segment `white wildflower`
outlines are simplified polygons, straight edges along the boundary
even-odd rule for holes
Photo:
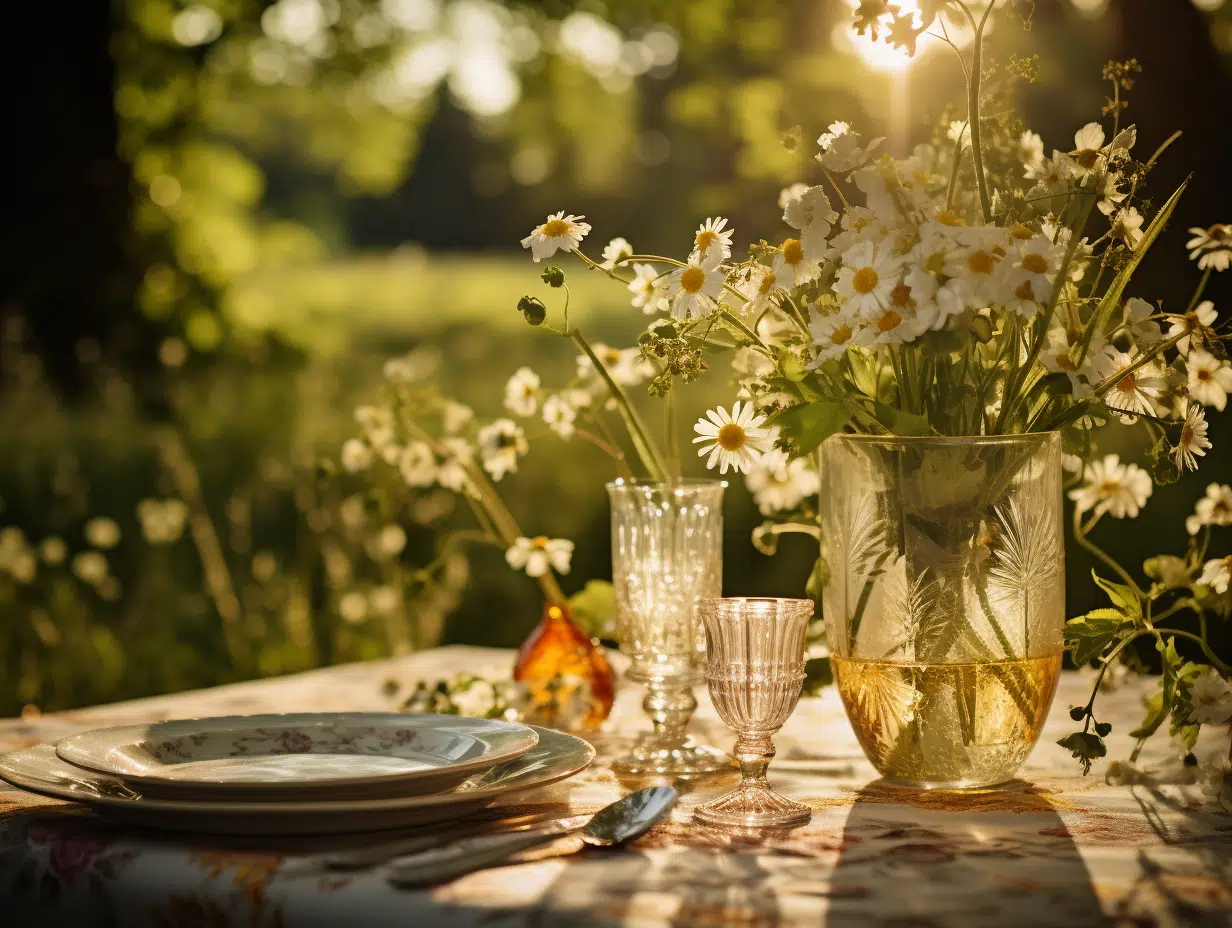
[[[1187,469],[1196,471],[1197,465],[1196,457],[1205,456],[1206,450],[1213,446],[1207,435],[1208,426],[1203,409],[1198,403],[1189,402],[1187,407],[1185,416],[1174,452],[1178,466],[1182,473]]]
[[[584,216],[567,215],[562,211],[549,216],[545,222],[534,229],[531,234],[521,240],[522,247],[531,249],[533,260],[537,262],[553,255],[559,250],[572,251],[580,246],[582,239],[591,231],[591,225],[582,221]]]
[[[1232,719],[1232,687],[1213,667],[1207,667],[1193,679],[1190,689],[1190,699],[1193,709],[1193,720],[1201,724],[1223,724]],[[1225,572],[1225,590],[1227,576]]]
[[[383,527],[376,537],[373,547],[376,557],[382,560],[397,557],[404,550],[408,539],[405,531],[399,524],[390,524]]]
[[[1108,514],[1116,518],[1135,518],[1153,492],[1153,484],[1148,473],[1134,464],[1121,464],[1117,454],[1108,454],[1101,460],[1093,461],[1086,470],[1084,485],[1070,491],[1069,496],[1075,503],[1079,513],[1092,511],[1097,515]]]
[[[1100,123],[1092,122],[1087,124],[1075,134],[1074,140],[1075,148],[1069,155],[1073,165],[1073,173],[1079,178],[1083,178],[1100,170],[1107,164],[1103,148],[1105,133]]]
[[[343,470],[349,473],[356,473],[367,469],[372,464],[373,456],[371,448],[362,439],[348,439],[343,445],[340,454],[340,460]]]
[[[470,492],[471,482],[469,474],[469,467],[474,458],[474,449],[468,441],[459,437],[447,437],[439,443],[443,452],[437,469],[436,480],[443,487],[458,493]]]
[[[441,411],[442,427],[446,434],[453,435],[457,433],[473,420],[474,414],[472,408],[460,402],[449,400],[444,403]]]
[[[1212,483],[1207,486],[1204,497],[1198,500],[1193,514],[1186,519],[1186,527],[1189,535],[1196,535],[1203,526],[1221,526],[1232,525],[1232,485]]]
[[[397,467],[405,483],[412,487],[426,487],[434,483],[437,478],[436,459],[431,447],[424,441],[413,441],[402,450],[398,460]]]
[[[510,548],[506,551],[505,558],[510,567],[516,570],[524,570],[529,576],[537,578],[546,574],[551,570],[561,574],[568,574],[575,543],[566,539],[551,539],[545,536],[537,536],[533,538],[518,537]]]
[[[1143,235],[1142,227],[1143,217],[1134,206],[1118,210],[1112,224],[1111,233],[1113,237],[1123,239],[1131,250],[1135,250],[1141,242]]]
[[[654,373],[653,367],[642,358],[640,349],[636,347],[620,349],[600,343],[592,345],[592,350],[614,382],[622,387],[635,386],[641,383]],[[581,380],[586,381],[598,376],[590,357],[585,354],[580,354],[577,359],[577,377]],[[574,406],[580,405],[574,398]]]
[[[1186,246],[1189,250],[1189,258],[1198,262],[1199,269],[1205,270],[1209,268],[1221,272],[1227,270],[1232,261],[1232,224],[1216,224],[1207,229],[1193,227],[1188,230],[1194,237],[1187,242]]]
[[[789,461],[786,454],[779,449],[772,449],[762,455],[758,464],[747,473],[745,479],[746,485],[763,515],[769,516],[775,513],[794,509],[806,498],[819,492],[820,482],[816,462],[808,458],[799,458]]]
[[[865,146],[861,146],[861,135],[853,131],[847,123],[839,121],[829,125],[829,131],[818,138],[818,143],[822,150],[815,158],[828,170],[839,173],[845,173],[855,169],[868,160],[869,156],[884,140],[883,136],[872,140]]]
[[[1218,411],[1223,411],[1227,403],[1227,395],[1232,389],[1232,363],[1218,358],[1206,351],[1194,348],[1185,360],[1188,376],[1188,391],[1191,399],[1204,405],[1213,407]]]
[[[552,395],[547,398],[543,405],[543,420],[561,439],[567,439],[571,437],[575,430],[574,422],[577,414],[572,404],[562,395]]]
[[[827,316],[815,316],[809,326],[817,352],[814,363],[810,366],[815,367],[824,361],[840,356],[851,347],[869,344],[869,334],[866,328],[861,325],[854,312],[845,309],[837,313]]]
[[[734,230],[727,229],[727,219],[723,217],[708,218],[698,229],[694,238],[694,247],[689,259],[689,263],[704,263],[708,258],[715,265],[730,257]]]
[[[600,267],[612,271],[617,265],[633,255],[634,250],[631,244],[621,236],[611,240],[603,249]]]
[[[539,401],[540,377],[531,368],[523,366],[517,370],[506,383],[504,401],[505,408],[516,415],[525,417],[533,415],[537,410]]]
[[[670,306],[666,297],[666,276],[661,274],[653,265],[641,263],[633,263],[632,268],[636,277],[628,284],[628,291],[633,294],[632,307],[641,309],[647,315],[666,310]]]
[[[699,450],[699,457],[709,456],[706,466],[712,470],[717,462],[723,475],[729,467],[739,472],[746,472],[757,463],[763,453],[768,450],[772,442],[772,431],[763,427],[765,416],[756,416],[752,403],[736,401],[730,414],[722,407],[706,411],[706,418],[700,418],[695,425],[696,436],[694,443],[704,445]]]
[[[519,457],[528,451],[529,447],[521,427],[511,420],[503,418],[496,420],[480,429],[477,436],[483,467],[495,481],[499,481],[506,473],[516,472]]]
[[[1218,315],[1211,300],[1201,302],[1182,317],[1173,317],[1167,334],[1169,338],[1185,333],[1176,343],[1177,350],[1182,357],[1187,356],[1191,346],[1200,346],[1208,340]]]
[[[723,256],[718,246],[712,245],[704,253],[694,252],[686,266],[675,270],[669,276],[666,296],[671,301],[672,315],[678,319],[690,319],[694,314],[705,315],[715,309],[717,300],[723,289],[725,273],[719,266]]]
[[[888,305],[890,295],[895,286],[902,259],[892,255],[887,247],[877,248],[873,242],[859,242],[842,255],[843,266],[839,269],[833,290],[843,302],[845,307],[867,319],[871,318],[881,309]]]

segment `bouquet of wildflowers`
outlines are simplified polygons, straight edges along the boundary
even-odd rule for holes
[[[544,302],[529,295],[518,304],[528,322],[565,335],[582,351],[583,366],[604,379],[646,477],[662,481],[679,472],[674,446],[660,452],[623,391],[645,377],[650,395],[667,397],[670,421],[673,390],[703,374],[716,350],[731,349],[737,398],[696,422],[694,443],[710,469],[743,471],[763,513],[776,517],[756,537],[767,550],[779,531],[815,531],[809,498],[818,488],[809,455],[833,434],[976,436],[1058,431],[1063,437],[1078,542],[1101,558],[1117,580],[1099,579],[1114,605],[1070,623],[1067,639],[1077,661],[1112,665],[1138,637],[1153,637],[1164,658],[1164,686],[1140,732],[1148,736],[1168,714],[1187,739],[1201,721],[1226,721],[1232,712],[1196,710],[1192,683],[1211,694],[1230,670],[1206,644],[1205,614],[1227,611],[1227,561],[1208,561],[1205,536],[1182,557],[1148,561],[1149,585],[1139,585],[1088,537],[1098,521],[1136,516],[1154,487],[1197,467],[1209,448],[1206,409],[1223,410],[1232,381],[1216,308],[1202,297],[1208,280],[1232,262],[1232,226],[1193,229],[1188,248],[1201,273],[1190,294],[1151,301],[1133,292],[1134,272],[1165,226],[1188,182],[1156,203],[1145,198],[1148,174],[1176,136],[1144,150],[1124,111],[1139,68],[1135,61],[1109,63],[1103,72],[1111,90],[1100,118],[1077,129],[1071,144],[1051,149],[1016,116],[1011,97],[1015,82],[1034,79],[1035,61],[1015,58],[996,69],[983,59],[984,30],[994,5],[932,1],[918,14],[866,0],[856,13],[855,29],[912,49],[921,36],[953,45],[968,85],[966,118],[939,124],[933,138],[900,159],[844,122],[833,122],[818,140],[816,177],[781,191],[784,232],[734,255],[734,232],[723,217],[706,219],[682,257],[641,254],[619,237],[593,258],[582,247],[592,228],[578,214],[552,214],[522,241],[537,263],[564,252],[629,288],[633,308],[654,317],[636,347],[601,357],[569,322],[565,272],[549,265],[541,279],[564,292],[563,326],[551,325]],[[1149,451],[1144,468],[1096,452],[1103,429],[1129,425],[1145,434]],[[1086,764],[1103,750],[1102,729],[1089,705],[1074,717],[1087,723],[1066,745]],[[590,393],[579,407],[566,387],[542,411],[549,424],[597,411]],[[1194,610],[1204,624],[1202,634],[1166,630],[1158,622]],[[1205,663],[1181,661],[1175,641],[1188,637],[1200,643]],[[1218,522],[1211,513],[1225,490],[1215,487],[1194,531]],[[973,37],[969,54],[949,40],[955,25],[966,25]]]

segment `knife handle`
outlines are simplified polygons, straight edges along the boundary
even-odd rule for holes
[[[567,828],[553,827],[502,835],[487,835],[461,840],[442,848],[433,849],[403,859],[388,872],[387,879],[392,885],[402,888],[426,887],[450,881],[475,871],[499,864],[517,853],[547,844],[565,834],[578,830],[576,826]]]

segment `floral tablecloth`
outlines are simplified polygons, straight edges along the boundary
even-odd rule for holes
[[[778,925],[1232,925],[1232,805],[1197,786],[1145,781],[1133,786],[1108,786],[1101,765],[1083,779],[1072,757],[1052,742],[1074,728],[1066,710],[1086,699],[1090,678],[1066,672],[1044,735],[1017,781],[1004,788],[965,794],[901,790],[879,783],[856,743],[834,691],[803,701],[780,735],[772,778],[780,789],[815,809],[810,825],[755,844],[692,824],[690,808],[725,786],[713,783],[685,796],[670,820],[624,850],[579,849],[577,839],[564,838],[532,860],[472,875],[431,891],[402,891],[388,885],[380,868],[355,874],[328,873],[309,865],[311,855],[357,839],[192,838],[119,830],[75,806],[0,786],[0,925],[485,925],[773,926]],[[0,721],[0,751],[16,748],[99,725],[190,716],[280,711],[389,709],[388,680],[436,679],[464,669],[494,675],[508,671],[511,652],[469,648],[447,648],[400,658],[36,718]],[[641,727],[639,688],[624,686],[606,732],[595,739],[599,761],[577,778],[510,800],[482,814],[489,818],[528,814],[551,817],[595,810],[626,790],[604,763]],[[1114,723],[1110,756],[1128,755],[1126,733],[1140,716],[1145,684],[1130,683],[1102,702],[1101,718]],[[729,748],[732,740],[702,694],[695,730],[713,743]]]

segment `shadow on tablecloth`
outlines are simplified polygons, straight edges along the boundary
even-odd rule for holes
[[[1109,923],[1100,905],[1090,874],[1074,840],[1053,804],[1030,785],[1018,780],[995,790],[960,792],[911,790],[876,781],[861,789],[846,820],[840,854],[831,877],[831,906],[827,926],[878,925],[918,928],[967,925],[1029,926],[1097,926]]]

